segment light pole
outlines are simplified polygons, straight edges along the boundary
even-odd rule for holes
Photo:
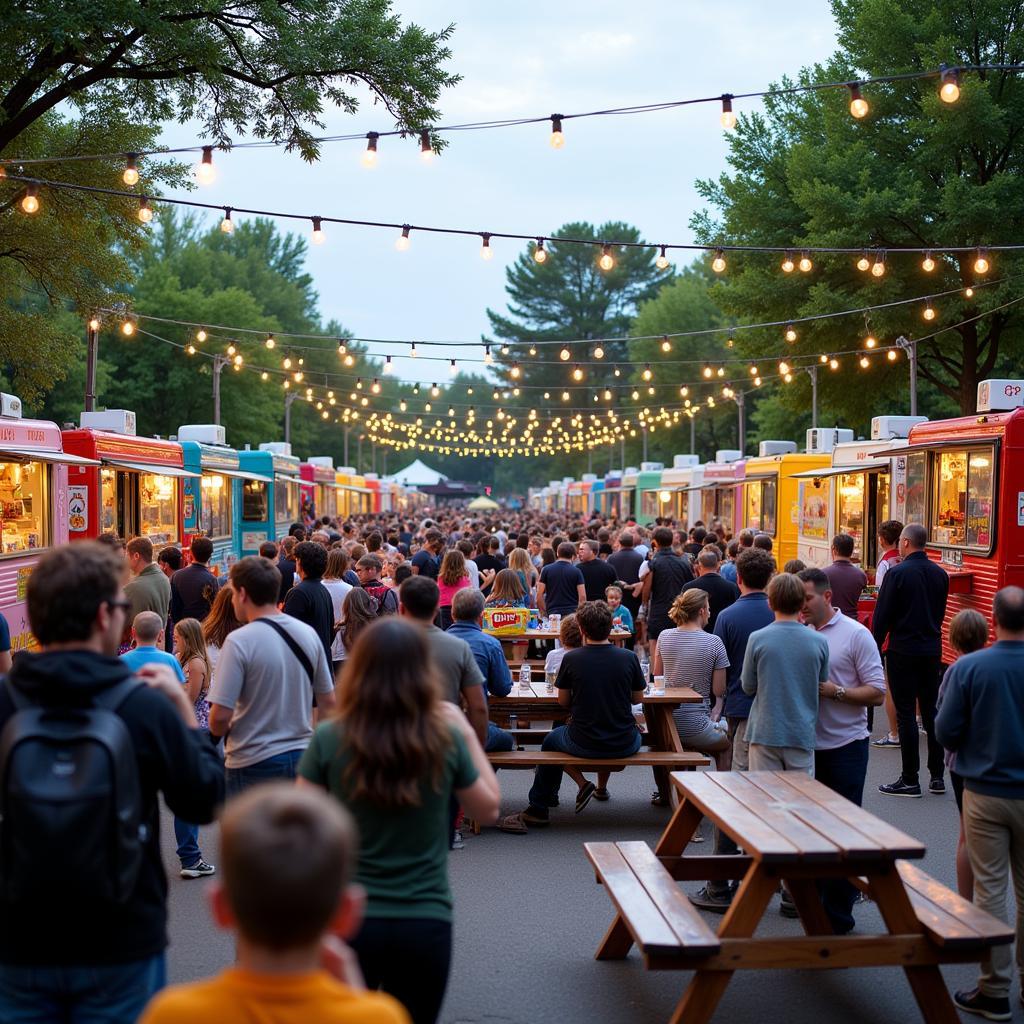
[[[812,400],[812,428],[816,428],[818,419],[818,365],[809,366],[804,368],[811,380]]]
[[[84,407],[85,411],[95,411],[96,399],[96,378],[98,355],[98,344],[100,323],[98,319],[94,318],[88,321],[87,328],[86,385]]]
[[[696,454],[695,435],[695,413],[689,409],[688,414],[690,422],[690,454]]]
[[[644,462],[648,461],[648,432],[646,426],[642,430],[642,461]]]
[[[896,340],[896,345],[907,354],[909,364],[910,384],[910,416],[916,416],[918,407],[917,382],[917,342],[902,335]]]
[[[742,455],[745,454],[746,437],[745,414],[745,392],[739,392],[733,396],[737,406],[738,416],[738,447]]]
[[[289,390],[285,395],[285,419],[284,426],[285,442],[290,444],[291,424],[291,407],[298,397],[297,393]]]
[[[213,372],[212,392],[213,398],[213,423],[219,425],[221,422],[221,376],[224,366],[228,365],[230,361],[229,357],[221,354],[215,354],[213,358],[213,364],[212,368]]]
[[[350,427],[346,425],[344,428],[344,465],[349,466],[349,437]]]

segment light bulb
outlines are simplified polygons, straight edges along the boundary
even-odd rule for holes
[[[703,369],[703,375],[706,379],[710,379],[713,375],[714,371],[710,366],[705,366]]]
[[[712,270],[717,273],[722,273],[726,268],[726,260],[725,260],[722,249],[717,249],[711,264]]]
[[[784,383],[791,383],[793,378],[791,373],[786,373],[783,377]]]
[[[864,252],[858,260],[856,265],[858,270],[862,272],[865,272],[869,270],[871,265],[870,261]]]
[[[510,370],[510,376],[515,379],[519,379],[521,375],[521,370],[519,366],[518,362],[515,362]]]
[[[548,254],[544,246],[544,242],[543,238],[538,238],[533,254],[533,258],[538,264],[542,264],[546,262]]]
[[[680,388],[680,396],[685,397],[689,394],[689,389],[685,385]]]
[[[147,197],[141,197],[138,212],[138,218],[141,223],[150,223],[153,218],[153,210]]]
[[[200,184],[207,185],[211,184],[216,178],[216,172],[213,162],[212,154],[213,150],[213,146],[204,146],[202,149],[202,155],[200,163],[195,167],[195,175]]]
[[[988,272],[990,268],[990,263],[985,251],[978,249],[974,263],[974,271],[978,274],[984,274]]]
[[[376,132],[367,132],[367,146],[362,155],[361,161],[364,167],[371,168],[375,166],[377,161],[377,141],[380,134]]]
[[[859,361],[860,368],[867,369],[870,365],[870,361],[867,356],[862,356]]]
[[[431,397],[435,398],[439,396],[440,390],[437,384],[433,383],[430,390]]]
[[[603,393],[603,397],[605,401],[611,400],[612,396],[612,392],[606,388]]]
[[[936,315],[936,312],[930,301],[927,301],[924,309],[922,313],[923,318],[927,321],[931,321],[935,319]]]
[[[927,253],[924,258],[921,265],[922,270],[929,273],[935,269],[936,263],[931,254],[932,253]]]
[[[672,347],[670,339],[666,336],[663,336],[661,344],[661,348],[664,353],[669,353]]]
[[[732,96],[729,94],[723,94],[721,98],[722,104],[722,111],[720,117],[720,122],[723,129],[728,130],[734,129],[737,123],[737,119],[732,107]]]
[[[410,237],[411,225],[403,225],[400,236],[396,239],[395,246],[398,251],[405,251],[409,249],[411,242]]]
[[[794,269],[794,262],[790,253],[787,252],[781,264],[781,268],[784,273],[791,273]]]
[[[762,378],[759,376],[755,376],[754,379],[754,385],[759,387],[762,383]]]
[[[121,332],[126,337],[130,337],[134,335],[136,328],[134,321],[130,319],[123,321],[121,328]]]
[[[569,349],[563,346],[560,351],[559,356],[562,361],[567,361],[571,358],[571,353]]]
[[[313,243],[319,245],[324,243],[326,236],[322,228],[322,218],[318,216],[311,217],[312,223],[312,239]]]
[[[418,354],[415,342],[410,343],[410,350],[409,354],[411,358],[417,358]]]
[[[875,348],[877,344],[877,341],[875,337],[871,335],[868,335],[865,340],[865,347],[869,349]]]
[[[493,365],[493,357],[491,351],[490,345],[485,345],[485,349],[484,360],[485,365]]]
[[[965,290],[964,294],[966,298],[972,298],[974,295],[974,289],[969,286]]]
[[[482,236],[482,244],[480,254],[482,259],[489,262],[493,257],[493,251],[490,245],[490,235],[485,232]]]
[[[832,357],[829,361],[829,366],[833,371],[838,370],[840,364],[838,360]]]
[[[759,372],[757,365],[752,365],[750,368],[750,372],[751,376],[757,376]]]
[[[452,359],[450,359],[449,373],[452,377],[456,376],[458,371],[456,361],[453,357]]]
[[[89,330],[95,332],[100,329],[101,324],[98,318],[93,317],[89,320],[88,325]]]
[[[564,136],[562,128],[562,115],[551,115],[550,119],[552,127],[549,142],[553,148],[559,149],[564,146]]]
[[[351,353],[347,353],[344,358],[343,362],[345,366],[350,368],[355,365],[355,357]]]
[[[386,375],[392,375],[394,372],[394,366],[391,354],[387,355],[383,369],[383,373]]]
[[[875,258],[875,262],[871,265],[871,275],[877,278],[881,278],[885,273],[885,258],[883,254],[879,253]]]
[[[649,364],[646,364],[644,369],[642,373],[642,377],[644,381],[651,381],[653,374]]]
[[[37,212],[40,206],[37,193],[37,187],[34,185],[28,185],[24,196],[21,201],[21,209],[27,214],[33,214]]]
[[[373,394],[379,394],[381,390],[381,386],[378,378],[374,378],[371,386],[371,390]]]
[[[731,335],[727,338],[726,347],[733,348],[735,344],[734,339]]]
[[[206,342],[208,335],[205,329],[201,328],[197,332],[196,337],[197,341],[201,343]]]
[[[666,254],[666,246],[661,246],[659,254],[655,261],[656,267],[660,270],[664,270],[668,268],[670,264],[670,261]]]
[[[126,166],[122,175],[122,179],[125,185],[130,187],[136,185],[139,179],[139,175],[137,167],[137,159],[135,155],[129,154],[126,160]]]
[[[236,354],[233,361],[236,368],[242,366],[244,361],[242,354]]]
[[[939,91],[939,96],[942,101],[949,104],[957,102],[960,98],[959,71],[955,69],[943,69],[941,72],[941,85]]]
[[[221,222],[220,229],[224,234],[232,234],[234,229],[233,222],[231,216],[231,208],[224,208],[224,216]]]
[[[794,342],[797,338],[797,333],[793,325],[791,323],[786,329],[784,337],[787,342]]]
[[[436,154],[432,147],[429,130],[424,130],[420,132],[421,158],[426,162],[430,162]]]
[[[228,356],[233,356],[237,353],[237,349],[234,343],[229,343],[226,350]]]
[[[292,364],[292,360],[290,355],[286,355],[282,362],[283,368],[287,370],[291,368]]]
[[[532,357],[536,357],[537,353],[537,350],[535,346],[531,345],[527,353]]]
[[[857,119],[862,119],[868,115],[870,108],[868,102],[861,96],[859,83],[850,83],[849,86],[851,97],[849,107],[851,115]]]
[[[806,252],[801,257],[798,264],[799,270],[805,273],[809,272],[813,267],[813,263]]]
[[[608,244],[602,245],[602,253],[598,262],[601,269],[605,271],[609,271],[614,267],[615,263]]]
[[[894,349],[890,349],[887,354],[887,357],[890,362],[895,362],[898,357],[898,352]]]
[[[260,376],[262,381],[267,381],[269,378],[269,373],[266,371],[262,371]]]
[[[789,365],[785,361],[779,362],[779,373],[783,375],[789,373]]]
[[[582,369],[577,363],[574,367],[572,374],[574,380],[578,382],[582,381],[584,374]]]

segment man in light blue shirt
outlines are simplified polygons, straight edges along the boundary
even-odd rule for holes
[[[512,677],[500,643],[496,638],[482,631],[482,619],[485,603],[483,595],[479,589],[465,588],[456,593],[452,607],[453,623],[446,632],[463,640],[468,644],[484,678],[484,693],[501,697],[508,696],[512,687]],[[515,745],[513,734],[499,728],[495,723],[488,721],[485,752],[512,751]]]
[[[144,666],[151,664],[168,666],[183,685],[186,681],[183,671],[177,659],[171,654],[161,649],[157,646],[163,635],[164,623],[156,612],[144,611],[136,615],[131,628],[136,647],[121,656],[133,671],[137,671]]]
[[[794,575],[781,572],[771,580],[767,590],[769,605],[775,616],[775,622],[750,634],[745,653],[741,681],[743,692],[754,697],[745,734],[749,742],[750,769],[756,771],[791,770],[813,774],[820,683],[829,681],[829,646],[825,639],[798,621],[805,602],[804,583]]]

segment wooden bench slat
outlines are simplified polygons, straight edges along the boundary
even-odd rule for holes
[[[898,862],[897,866],[915,911],[935,941],[941,945],[961,945],[968,944],[991,945],[1013,942],[1014,931],[1006,924],[973,904],[914,865],[906,862]]]
[[[615,844],[635,875],[689,954],[705,954],[718,952],[720,943],[715,933],[711,930],[645,841],[629,841]]]
[[[673,773],[673,780],[686,800],[691,800],[705,814],[720,825],[741,847],[766,861],[797,860],[799,852],[786,836],[777,831],[711,780],[714,773]]]
[[[585,850],[617,910],[623,918],[641,951],[646,954],[666,956],[679,956],[683,950],[682,944],[613,842],[584,843]]]
[[[802,860],[839,860],[842,855],[841,848],[829,837],[813,828],[791,812],[788,806],[764,790],[757,787],[745,776],[749,773],[725,772],[712,774],[708,777],[725,792],[741,803],[767,824],[785,836],[798,850]]]
[[[787,810],[816,831],[832,840],[848,857],[863,859],[867,857],[881,857],[886,855],[882,846],[874,837],[861,832],[831,810],[817,803],[809,803],[796,788],[790,785],[786,775],[757,772],[745,774],[749,783],[788,806]]]
[[[709,765],[709,758],[699,752],[642,751],[628,757],[600,759],[590,759],[577,757],[557,751],[513,751],[509,752],[493,752],[486,755],[494,767],[534,766],[548,764],[559,764],[596,770],[604,768],[638,766],[673,768],[686,767],[700,767]]]

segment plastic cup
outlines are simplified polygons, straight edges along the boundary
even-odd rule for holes
[[[666,679],[664,675],[654,675],[652,694],[656,696],[661,696],[665,695],[666,689]]]
[[[555,693],[555,683],[557,676],[557,672],[546,672],[545,677],[546,691],[549,695]]]

